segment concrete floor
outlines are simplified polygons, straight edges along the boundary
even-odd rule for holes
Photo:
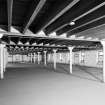
[[[83,67],[77,66],[73,66],[73,73],[71,76],[69,73],[69,65],[57,64],[57,69],[55,73],[52,64],[50,64],[46,67],[42,66],[44,65],[30,64],[8,64],[7,70],[5,74],[5,78],[4,80],[0,80],[0,105],[105,105],[105,83],[102,83],[102,70],[94,68]]]

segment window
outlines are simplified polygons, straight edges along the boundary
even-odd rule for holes
[[[79,63],[79,54],[80,53],[76,52],[74,54],[74,63],[77,63],[75,64]]]
[[[102,65],[103,63],[103,52],[102,51],[98,51],[98,60],[97,64]]]

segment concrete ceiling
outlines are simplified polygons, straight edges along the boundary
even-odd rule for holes
[[[27,41],[30,45],[31,46],[35,40],[38,45],[41,44],[45,44],[61,46],[63,45],[66,46],[82,46],[86,47],[86,45],[93,46],[97,46],[97,42],[101,40],[105,39],[105,0],[0,0],[0,33],[4,35],[4,36],[1,41],[5,41],[9,45],[12,40],[16,45],[20,42],[22,42],[24,46]],[[74,21],[74,25],[70,23]],[[27,36],[28,38],[24,37]]]

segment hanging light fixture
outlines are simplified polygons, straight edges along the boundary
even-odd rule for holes
[[[72,21],[68,24],[71,26],[75,25],[75,21]]]

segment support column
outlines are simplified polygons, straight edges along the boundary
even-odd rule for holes
[[[22,55],[22,64],[24,62],[24,58],[22,53],[21,57]]]
[[[105,82],[105,41],[101,41],[101,43],[103,47],[103,82]]]
[[[6,71],[6,67],[8,60],[8,55],[7,48],[5,47],[2,49],[4,50],[3,53],[4,51],[3,55],[4,59],[3,57],[4,61],[4,73]]]
[[[29,57],[28,56],[30,55],[26,54],[26,62],[29,63]]]
[[[36,54],[34,52],[34,64],[36,61]]]
[[[33,56],[32,52],[30,55],[31,63],[32,63]]]
[[[28,54],[28,60],[30,64],[30,54]]]
[[[46,61],[51,62],[51,54],[49,52],[48,56],[48,60]]]
[[[31,53],[29,53],[29,63],[31,63]]]
[[[79,53],[79,64],[81,64],[81,50]]]
[[[38,52],[38,64],[40,64],[40,52]]]
[[[29,52],[28,56],[29,60],[29,64],[31,61],[31,56]]]
[[[56,55],[57,49],[53,49],[54,54],[53,55],[54,67],[55,71],[56,69]]]
[[[46,56],[47,52],[48,51],[44,51],[44,64],[46,67],[47,63],[47,54]]]
[[[0,45],[0,78],[3,79],[4,77],[4,58],[3,53],[4,55],[4,49],[5,45],[1,44]]]
[[[27,61],[29,64],[29,58],[27,53]]]
[[[12,64],[14,62],[13,57],[13,52],[12,55]]]
[[[70,61],[69,59],[70,63],[69,61],[70,66],[69,64],[70,70],[71,75],[72,73],[72,51],[74,47],[68,47],[69,51],[69,55],[70,53],[69,57]]]

